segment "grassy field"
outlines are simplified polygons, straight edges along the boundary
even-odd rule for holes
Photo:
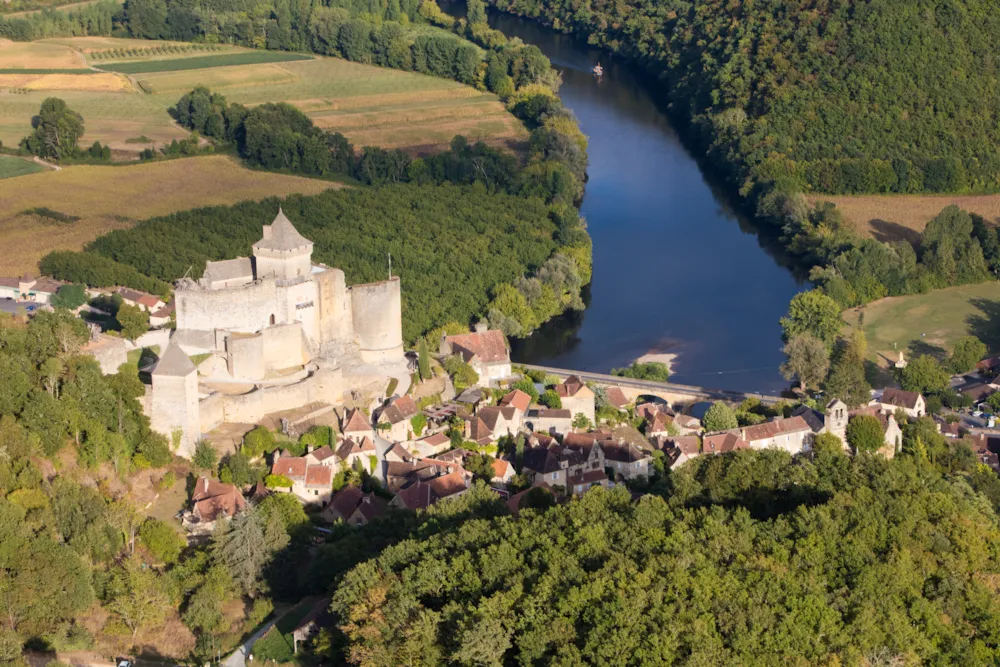
[[[287,62],[305,60],[311,60],[313,56],[273,51],[248,51],[244,52],[202,56],[161,58],[130,62],[119,62],[99,65],[103,70],[126,74],[137,74],[176,71],[181,71],[276,62]]]
[[[49,251],[59,249],[78,249],[98,236],[111,230],[130,226],[139,220],[180,210],[297,193],[313,194],[338,185],[327,181],[248,170],[229,157],[219,155],[123,166],[79,166],[0,181],[0,238],[8,252],[0,253],[0,275],[17,275],[36,268],[37,261]],[[35,207],[46,207],[80,218],[77,222],[64,223],[24,212]]]
[[[139,151],[142,146],[124,144],[126,139],[144,135],[156,143],[182,138],[188,134],[171,120],[166,110],[184,93],[200,83],[224,94],[229,100],[249,105],[280,101],[291,103],[310,115],[319,126],[344,133],[356,146],[371,145],[403,148],[415,153],[445,146],[456,133],[502,145],[512,145],[528,136],[524,128],[494,96],[448,80],[327,58],[279,62],[274,59],[300,56],[227,47],[99,37],[72,37],[9,46],[0,51],[0,70],[29,66],[35,69],[69,68],[73,57],[82,67],[84,59],[97,68],[130,70],[130,75],[106,72],[83,76],[64,74],[0,74],[0,141],[13,146],[30,130],[30,118],[36,114],[42,100],[56,92],[85,118],[84,144],[98,140],[118,150]],[[46,64],[35,64],[25,53],[47,54]],[[231,62],[235,59],[251,63],[206,68],[209,63]]]
[[[950,353],[955,341],[965,335],[975,335],[988,345],[991,352],[1000,351],[1000,281],[969,285],[934,291],[926,294],[886,298],[869,304],[863,308],[846,310],[843,317],[850,327],[857,328],[859,314],[863,314],[862,326],[868,341],[869,357],[883,367],[898,358],[898,351],[903,350],[910,357],[916,354],[931,354],[941,358]]]
[[[44,166],[38,164],[32,161],[16,157],[4,155],[0,155],[0,179],[8,178],[35,173],[47,170]]]
[[[810,204],[826,201],[834,202],[844,216],[858,231],[883,241],[902,240],[916,241],[929,220],[935,217],[948,205],[956,205],[963,209],[980,215],[993,224],[1000,224],[1000,195],[844,195],[840,196],[818,195],[808,197]]]

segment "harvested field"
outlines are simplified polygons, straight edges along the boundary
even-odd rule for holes
[[[292,53],[269,51],[248,51],[236,53],[178,58],[148,60],[136,62],[111,63],[100,67],[107,71],[128,74],[151,73],[174,71],[181,71],[280,62],[287,62],[313,59],[312,56]]]
[[[4,155],[0,155],[0,179],[9,178],[45,171],[45,167],[30,160]]]
[[[296,76],[277,64],[259,64],[230,67],[223,67],[196,72],[184,71],[161,74],[144,74],[137,78],[142,89],[150,94],[169,95],[163,102],[171,98],[174,102],[184,93],[189,91],[197,84],[204,85],[215,91],[226,93],[230,87],[254,86],[269,87],[279,84],[295,83]],[[284,101],[277,97],[275,101]]]
[[[104,0],[82,0],[84,1],[57,5],[52,7],[34,9],[15,12],[5,15],[10,18],[19,18],[42,12],[48,9],[58,12],[67,12],[76,10],[89,5],[95,4]],[[122,4],[125,0],[116,0],[117,4]]]
[[[816,195],[808,197],[810,204],[828,201],[835,203],[842,213],[846,221],[850,222],[859,232],[883,241],[901,240],[918,241],[920,234],[928,222],[949,205],[956,205],[965,210],[982,216],[992,224],[1000,224],[1000,194],[988,195],[846,195],[838,196]]]
[[[248,170],[227,156],[205,156],[168,161],[122,166],[77,166],[0,181],[0,234],[5,246],[17,251],[0,255],[0,275],[15,275],[36,269],[37,261],[47,252],[57,249],[78,249],[98,236],[111,230],[128,227],[138,220],[196,207],[227,204],[295,193],[313,194],[340,185],[327,181]],[[37,207],[48,207],[81,219],[71,223],[60,223],[48,218],[22,212]]]
[[[42,74],[0,74],[0,89],[20,89],[32,91],[77,91],[102,92],[127,92],[133,89],[128,79],[122,75],[109,73],[68,74],[64,73],[46,73]]]
[[[0,141],[12,146],[30,131],[30,121],[44,99],[55,92],[85,118],[84,145],[96,140],[133,154],[146,146],[125,143],[126,139],[145,135],[156,145],[188,136],[166,113],[182,94],[201,84],[224,94],[228,100],[250,106],[270,102],[286,101],[304,110],[319,126],[344,133],[356,146],[377,145],[420,153],[446,146],[457,133],[498,146],[510,147],[527,137],[527,131],[494,96],[445,79],[326,58],[273,62],[302,55],[227,47],[99,37],[71,37],[32,42],[31,47],[87,55],[92,65],[132,71],[130,76],[108,72],[84,76],[0,74]],[[255,64],[208,66],[216,63],[249,61]],[[4,76],[21,77],[4,84]],[[201,69],[180,69],[191,65]]]
[[[73,49],[63,45],[53,45],[41,42],[15,42],[5,39],[0,39],[0,69],[19,69],[23,68],[40,69],[87,69],[87,64],[85,58]]]
[[[1000,351],[1000,282],[992,281],[987,283],[968,285],[932,291],[926,294],[884,298],[861,308],[845,311],[844,320],[852,327],[857,327],[859,312],[863,313],[863,328],[867,339],[870,359],[884,367],[898,358],[898,351],[903,350],[909,359],[916,354],[931,354],[942,358],[950,353],[957,339],[966,335],[975,335],[988,345],[991,352]]]

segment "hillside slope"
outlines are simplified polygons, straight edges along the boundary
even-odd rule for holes
[[[734,176],[756,182],[790,178],[789,185],[834,193],[1000,190],[1000,159],[995,148],[1000,140],[1000,92],[995,37],[1000,31],[1000,17],[985,0],[766,0],[755,2],[728,2],[719,0],[628,0],[619,2],[560,0],[491,0],[498,9],[538,19],[561,30],[587,36],[590,42],[640,61],[659,73],[679,116],[694,121],[720,156],[737,163]]]

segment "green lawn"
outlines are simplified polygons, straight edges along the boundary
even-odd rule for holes
[[[862,325],[868,342],[869,357],[882,366],[898,358],[898,350],[904,350],[910,358],[916,354],[930,354],[941,357],[950,353],[955,341],[965,335],[975,335],[988,345],[990,352],[1000,352],[1000,281],[933,291],[928,294],[886,298],[870,304],[861,309],[851,309],[844,312],[844,319],[852,328],[857,326],[860,311],[863,315]]]
[[[47,169],[43,166],[28,160],[16,157],[4,155],[0,155],[0,179],[14,177],[44,171]]]

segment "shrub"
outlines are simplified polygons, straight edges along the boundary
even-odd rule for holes
[[[547,407],[555,409],[562,408],[561,398],[555,390],[550,389],[542,393],[538,400],[539,403]]]
[[[287,477],[283,475],[273,474],[268,474],[265,478],[265,486],[269,489],[285,488],[289,489],[293,486],[293,482]]]

